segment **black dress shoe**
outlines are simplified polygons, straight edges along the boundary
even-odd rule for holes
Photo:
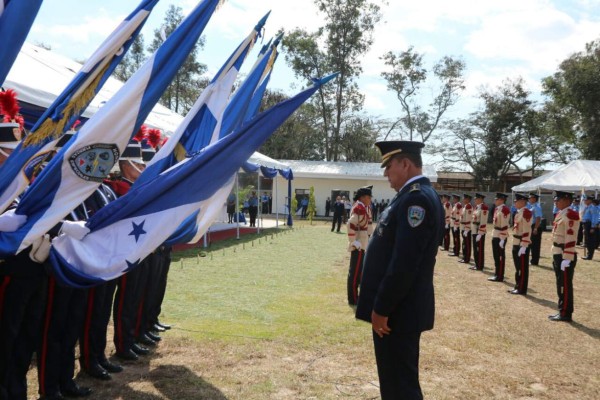
[[[165,330],[169,330],[171,329],[171,325],[166,324],[159,322],[155,325],[159,325],[157,326],[164,328]]]
[[[517,289],[513,289],[515,290],[509,290],[509,293],[517,295],[525,294]]]
[[[61,387],[61,392],[63,396],[76,398],[81,397],[85,397],[89,396],[92,392],[91,388],[79,386],[74,381],[70,381],[69,383]]]
[[[149,349],[143,346],[134,343],[131,348],[131,349],[135,354],[140,355],[146,355],[149,353]]]
[[[572,318],[569,316],[562,316],[559,314],[552,316],[549,317],[549,320],[558,322],[562,321],[563,322],[572,322]]]
[[[112,373],[118,373],[123,371],[123,367],[120,365],[111,362],[106,359],[104,359],[99,361],[99,363],[107,372]]]
[[[459,259],[458,262],[461,263],[466,263],[468,262],[463,259]]]
[[[142,344],[149,347],[154,347],[158,344],[146,334],[142,334],[138,339],[138,343]]]
[[[591,258],[587,257],[581,257],[582,260],[591,260]]]
[[[493,276],[488,278],[488,281],[498,282],[502,282],[504,280],[496,276]]]
[[[166,330],[166,329],[158,324],[154,324],[151,328],[151,330],[158,332],[165,332]]]
[[[152,340],[152,341],[157,342],[161,341],[162,339],[159,335],[152,332],[147,332],[145,335]]]
[[[107,381],[107,380],[111,380],[112,378],[108,371],[105,369],[99,364],[91,364],[93,365],[89,368],[82,368],[85,373],[90,376],[96,379]]]
[[[128,350],[123,352],[118,352],[114,355],[120,359],[130,361],[135,361],[139,358],[137,354],[131,349]]]
[[[476,266],[472,266],[467,269],[471,270],[477,270],[477,267]]]

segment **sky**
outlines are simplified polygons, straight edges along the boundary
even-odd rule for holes
[[[477,96],[481,88],[495,88],[508,78],[522,77],[535,97],[540,95],[541,79],[556,72],[560,62],[575,52],[584,50],[586,43],[600,38],[600,0],[504,0],[500,1],[472,0],[388,0],[389,4],[382,6],[383,17],[375,32],[374,44],[363,60],[363,74],[358,83],[365,97],[365,111],[370,115],[393,119],[399,116],[400,105],[395,95],[387,90],[386,83],[381,74],[386,68],[380,57],[388,51],[401,52],[412,46],[420,53],[424,53],[425,66],[431,68],[436,61],[446,55],[462,58],[467,65],[465,79],[467,88],[449,116],[453,117],[466,116],[480,105]],[[79,60],[85,60],[106,37],[139,3],[134,0],[44,0],[27,40],[32,43],[44,43],[60,54]],[[265,37],[270,38],[281,28],[289,30],[299,27],[312,32],[324,23],[312,0],[227,0],[215,14],[205,30],[206,45],[198,60],[208,65],[211,78],[233,50],[267,11],[272,11],[266,26]],[[159,28],[169,4],[181,6],[185,16],[197,2],[192,0],[160,0],[142,31],[147,45],[151,42],[154,29]],[[270,86],[292,94],[304,83],[296,78],[281,56],[275,68]],[[423,100],[428,100],[430,93]]]

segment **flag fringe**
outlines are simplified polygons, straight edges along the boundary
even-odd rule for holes
[[[57,139],[64,133],[67,122],[75,115],[80,113],[91,101],[96,95],[96,90],[99,85],[100,81],[110,66],[110,62],[106,64],[96,75],[93,81],[75,99],[71,99],[62,112],[62,117],[56,122],[50,117],[45,120],[36,131],[33,132],[23,140],[23,146],[39,145],[48,138]]]
[[[227,0],[220,0],[215,9],[215,11],[217,11],[223,6],[226,1]]]

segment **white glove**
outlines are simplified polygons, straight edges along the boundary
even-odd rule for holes
[[[561,263],[561,270],[564,271],[565,271],[565,269],[570,267],[570,265],[571,261],[569,260],[563,259]]]
[[[454,232],[457,232],[459,230],[457,229],[459,228],[455,227],[453,228]]]
[[[356,240],[352,243],[352,246],[356,248],[356,250],[360,250],[361,249],[361,245],[360,241]]]
[[[503,249],[504,249],[505,244],[505,240],[503,239],[501,239],[499,243],[499,247]]]
[[[445,229],[449,229],[449,224],[445,224]]]
[[[480,241],[482,236],[481,234],[477,234],[476,238],[476,242],[479,242]]]
[[[468,236],[469,232],[469,230],[464,230],[463,232],[463,236],[466,237]]]
[[[29,255],[32,260],[38,263],[42,263],[47,260],[50,250],[51,246],[50,237],[47,233],[45,235],[36,240],[32,243],[32,247]]]
[[[86,222],[84,221],[72,221],[64,220],[62,226],[60,233],[65,233],[65,234],[77,240],[83,239],[91,230],[85,226]]]
[[[525,254],[527,249],[527,247],[525,246],[521,246],[518,252],[518,256],[521,256]]]
[[[20,228],[27,220],[27,215],[15,214],[15,209],[11,209],[0,215],[0,231],[5,232],[13,232]]]

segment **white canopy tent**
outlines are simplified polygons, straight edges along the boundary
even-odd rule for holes
[[[519,185],[512,187],[512,191],[517,192],[528,192],[546,190],[581,191],[583,190],[596,191],[600,191],[600,161],[588,160],[576,160],[551,172]]]

